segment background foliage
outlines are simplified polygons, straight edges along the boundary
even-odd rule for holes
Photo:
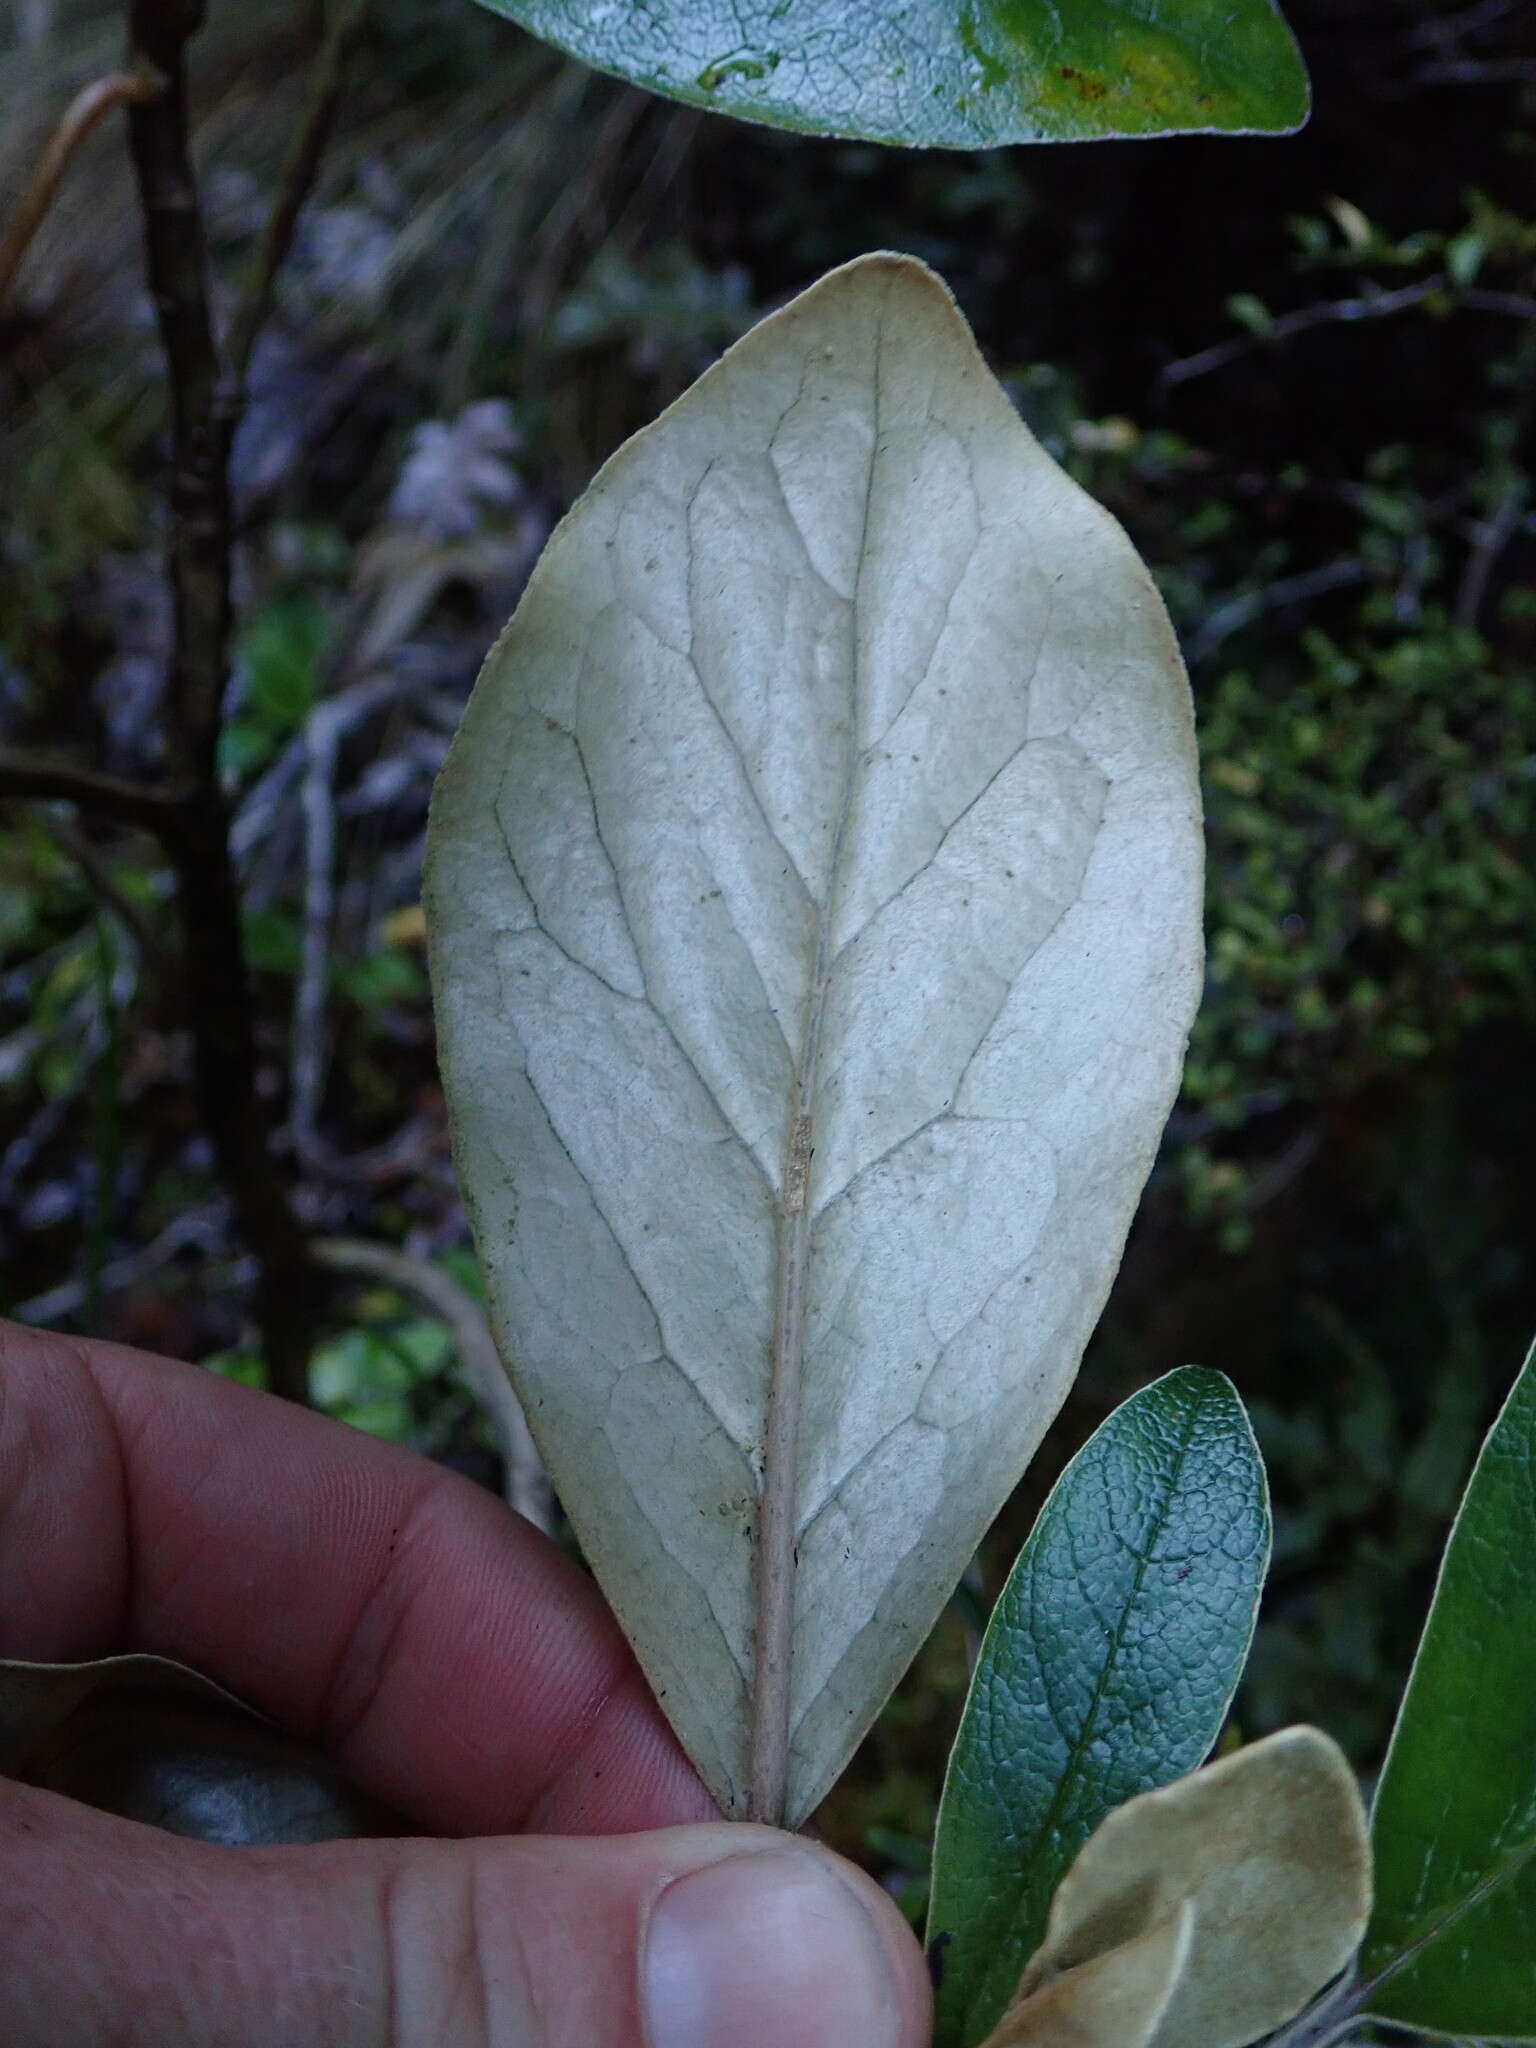
[[[443,0],[375,0],[352,65],[339,133],[260,352],[236,457],[243,629],[224,745],[258,991],[262,1068],[310,1227],[406,1244],[473,1284],[434,1070],[417,887],[426,795],[468,686],[550,523],[599,461],[751,321],[821,269],[881,244],[913,250],[946,274],[1031,425],[1128,527],[1167,593],[1197,689],[1210,827],[1210,983],[1185,1086],[1118,1288],[1077,1392],[950,1614],[821,1820],[920,1906],[923,1850],[977,1626],[1057,1469],[1123,1394],[1191,1358],[1228,1370],[1252,1407],[1275,1487],[1277,1564],[1238,1718],[1247,1734],[1315,1715],[1374,1769],[1457,1491],[1536,1317],[1529,1243],[1536,701],[1530,441],[1536,359],[1535,35],[1517,5],[1315,0],[1289,8],[1313,72],[1315,117],[1300,137],[927,156],[784,136],[661,104],[564,61],[485,13]],[[258,1373],[244,1316],[249,1272],[190,1102],[187,1034],[162,957],[173,941],[163,872],[148,840],[43,806],[13,806],[0,837],[0,1287],[12,1312]],[[0,721],[7,737],[132,775],[154,766],[166,619],[159,572],[162,399],[120,135],[108,124],[76,167],[0,318]],[[248,262],[301,89],[314,21],[294,0],[213,0],[195,90],[221,300]],[[495,1480],[492,1441],[458,1372],[448,1331],[384,1286],[336,1305],[312,1378],[334,1411]],[[65,97],[116,57],[117,10],[82,0],[26,0],[0,32],[0,193],[14,194]]]

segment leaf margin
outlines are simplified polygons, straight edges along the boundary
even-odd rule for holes
[[[1439,1655],[1440,1645],[1429,1646],[1442,1595],[1473,1496],[1490,1450],[1519,1403],[1530,1402],[1533,1411],[1528,1425],[1536,1441],[1536,1344],[1534,1340],[1480,1445],[1447,1532],[1425,1618],[1378,1778],[1370,1815],[1373,1851],[1383,1792],[1389,1788],[1392,1763],[1408,1719],[1427,1649],[1431,1657]],[[1460,1920],[1491,1897],[1505,1877],[1491,1870],[1465,1897],[1442,1913],[1405,1945],[1381,1960],[1370,1955],[1371,1937],[1379,1904],[1379,1897],[1361,1945],[1360,1958],[1364,1977],[1360,2001],[1361,2017],[1370,2019],[1379,1988],[1395,1979]],[[1400,2019],[1397,2012],[1384,2011],[1378,2016],[1390,2025],[1409,2025],[1427,2037],[1461,2041],[1469,2030],[1426,2018]],[[1515,1881],[1536,1859],[1536,1831],[1533,1827],[1528,1839],[1501,1861],[1510,1879]],[[1527,2031],[1511,2033],[1477,2031],[1478,2039],[1491,2043],[1536,2041],[1536,2015]]]
[[[1211,100],[1209,75],[1192,82],[1185,116],[1140,123],[1106,118],[1105,104],[1118,89],[1093,70],[1076,47],[1030,50],[1034,71],[1013,76],[1005,52],[1013,26],[989,22],[990,36],[982,36],[975,6],[961,3],[956,14],[955,47],[943,54],[971,80],[971,94],[985,106],[988,95],[1006,86],[1014,103],[1003,119],[978,118],[969,95],[962,91],[929,133],[850,109],[835,115],[750,90],[773,76],[783,54],[765,59],[744,44],[709,62],[690,78],[600,52],[572,30],[558,33],[537,0],[479,0],[479,4],[589,68],[677,103],[790,133],[916,149],[973,149],[1093,141],[1154,141],[1176,136],[1271,137],[1298,133],[1313,109],[1310,77],[1294,31],[1275,0],[1246,0],[1245,30],[1253,36],[1270,35],[1271,97],[1277,102],[1269,118],[1199,119],[1198,108]],[[1038,113],[1033,122],[1023,111],[1027,77],[1035,85]],[[1155,38],[1161,25],[1138,20],[1134,26]],[[1144,51],[1141,58],[1149,70],[1167,59]],[[1132,114],[1151,108],[1131,97]],[[1058,98],[1054,111],[1045,84],[1047,79]],[[934,84],[931,99],[945,89]]]
[[[1209,1382],[1209,1396],[1221,1401],[1245,1455],[1248,1470],[1257,1476],[1257,1512],[1262,1535],[1255,1587],[1242,1648],[1233,1661],[1231,1680],[1208,1739],[1200,1753],[1168,1775],[1149,1780],[1139,1792],[1155,1790],[1200,1766],[1214,1748],[1251,1651],[1272,1550],[1273,1519],[1267,1470],[1247,1408],[1230,1377],[1216,1368],[1188,1365],[1174,1368],[1136,1391],[1110,1413],[1067,1463],[1052,1486],[994,1604],[970,1678],[955,1738],[948,1755],[935,1828],[929,1916],[924,1948],[931,1950],[935,1938],[934,1903],[940,1896],[940,1861],[946,1817],[956,1785],[956,1760],[988,1669],[989,1645],[1006,1624],[1004,1610],[1028,1563],[1034,1565],[1033,1546],[1075,1481],[1085,1476],[1094,1447],[1106,1448],[1117,1425],[1125,1432],[1138,1417],[1129,1412],[1196,1380]],[[974,2011],[950,2029],[939,2021],[935,2043],[965,2048],[978,2037]],[[1116,1799],[1083,1833],[1058,1867],[1058,1881],[1097,1826],[1124,1801]],[[1039,1925],[1020,1959],[1021,1968],[1043,1938],[1052,1895],[1048,1890],[1038,1917]],[[1048,1830],[1063,1793],[1059,1781],[1040,1830]],[[1109,1680],[1101,1672],[1092,1709],[1096,1715]],[[1074,1758],[1093,1730],[1091,1718],[1074,1747]],[[935,2002],[942,2006],[942,1987]]]

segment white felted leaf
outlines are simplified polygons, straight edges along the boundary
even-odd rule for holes
[[[938,279],[911,259],[875,255],[831,275],[743,339],[663,416],[615,455],[555,534],[476,688],[433,802],[427,889],[436,1006],[457,1157],[500,1342],[563,1504],[670,1717],[726,1811],[799,1820],[825,1792],[915,1650],[1065,1394],[1105,1297],[1179,1074],[1200,975],[1201,848],[1190,698],[1163,608],[1124,534],[1046,456],[1016,417]]]

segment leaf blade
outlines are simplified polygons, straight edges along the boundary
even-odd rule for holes
[[[234,1846],[259,1846],[400,1834],[409,1824],[349,1784],[331,1761],[275,1727],[267,1717],[191,1667],[149,1653],[121,1653],[76,1664],[0,1659],[0,1774],[177,1835]]]
[[[1186,1901],[1168,1919],[1136,1937],[1064,1973],[1012,2005],[982,2048],[1150,2048],[1187,1962],[1193,1934],[1193,1909]]]
[[[1536,1952],[1529,1934],[1536,1915],[1536,1355],[1534,1348],[1483,1445],[1448,1540],[1438,1583],[1378,1786],[1372,1817],[1378,1876],[1377,1902],[1361,1955],[1370,2012],[1439,2032],[1509,2039],[1536,2037]]]
[[[265,1718],[194,1668],[149,1653],[121,1653],[94,1660],[66,1663],[0,1659],[0,1775],[22,1777],[31,1772],[58,1730],[77,1710],[103,1695],[133,1700],[184,1697],[264,1727]]]
[[[1282,2025],[1347,1965],[1370,1912],[1370,1847],[1358,1785],[1339,1747],[1314,1727],[1289,1727],[1117,1809],[1096,1829],[1056,1891],[1044,1941],[1019,1981],[1021,2001],[1089,1961],[1139,1939],[1184,1905],[1193,1910],[1188,1954],[1153,2038],[1153,2048],[1240,2048]]]
[[[1218,1734],[1249,1647],[1269,1552],[1270,1528],[1263,1465],[1242,1404],[1223,1375],[1186,1367],[1141,1390],[1105,1421],[1058,1481],[1007,1582],[988,1627],[949,1765],[936,1837],[929,1945],[948,1934],[937,2000],[939,2048],[968,2048],[997,2018],[1042,1936],[1055,1886],[1099,1822],[1126,1799],[1189,1771],[1203,1760]]]
[[[1198,792],[1187,686],[1159,600],[1120,531],[1056,469],[1018,421],[940,283],[910,258],[870,257],[835,273],[746,337],[658,422],[616,454],[555,535],[480,679],[433,800],[425,891],[442,1062],[461,1180],[484,1265],[491,1318],[557,1490],[666,1711],[727,1812],[746,1806],[760,1616],[763,1465],[784,1349],[783,1276],[808,1231],[797,1302],[804,1376],[787,1547],[792,1584],[787,1815],[799,1820],[822,1795],[911,1656],[1066,1390],[1108,1285],[1177,1080],[1200,977]]]
[[[588,63],[675,100],[779,127],[919,147],[978,148],[1014,143],[1194,132],[1277,133],[1300,127],[1308,111],[1308,80],[1293,38],[1271,0],[1129,0],[1067,13],[1043,0],[928,0],[898,9],[878,1],[818,0],[789,11],[780,0],[697,1],[657,11],[595,7],[583,0],[483,0],[536,35]]]

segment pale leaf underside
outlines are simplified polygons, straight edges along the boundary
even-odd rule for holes
[[[981,2048],[1150,2048],[1186,1965],[1193,1929],[1194,1911],[1186,1900],[1163,1922],[1054,1978],[1017,2000]]]
[[[434,800],[427,888],[440,1042],[460,1168],[500,1341],[564,1505],[675,1726],[726,1811],[744,1810],[761,1619],[786,1749],[790,1821],[819,1800],[906,1664],[1065,1393],[1104,1297],[1177,1080],[1200,971],[1198,794],[1187,688],[1161,604],[1123,535],[1022,428],[939,282],[910,259],[871,256],[834,274],[756,330],[610,463],[550,542],[516,617],[487,662]]]
[[[1191,1909],[1189,1948],[1152,2038],[1152,2048],[1242,2048],[1285,2022],[1342,1970],[1357,1947],[1370,1910],[1370,1851],[1359,1788],[1338,1746],[1316,1729],[1295,1725],[1117,1808],[1089,1839],[1055,1893],[1045,1939],[1019,1980],[1020,2006],[1088,1963],[1139,1941],[1185,1906]]]

